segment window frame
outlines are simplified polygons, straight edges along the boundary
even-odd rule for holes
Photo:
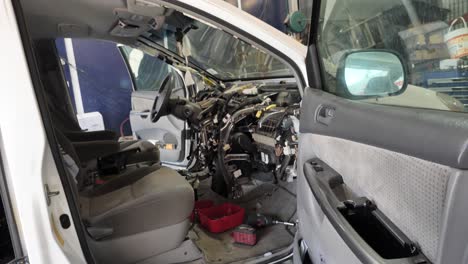
[[[308,45],[309,49],[306,61],[309,80],[309,84],[314,83],[315,87],[335,96],[345,99],[360,103],[369,103],[377,105],[403,108],[410,110],[412,109],[429,110],[458,113],[468,113],[468,105],[465,105],[464,110],[454,110],[436,94],[443,94],[448,96],[461,103],[458,99],[450,95],[431,89],[411,83],[410,77],[414,74],[420,73],[425,71],[411,71],[411,60],[402,57],[400,53],[393,49],[385,49],[385,51],[396,54],[402,62],[407,77],[404,81],[409,85],[434,92],[434,101],[440,102],[440,105],[428,106],[422,106],[417,103],[419,99],[412,99],[410,103],[406,103],[380,102],[383,100],[376,100],[376,102],[371,102],[366,100],[374,97],[365,98],[359,97],[346,97],[336,92],[339,82],[338,77],[334,76],[334,84],[328,85],[329,79],[328,75],[332,75],[325,70],[324,59],[321,55],[328,53],[328,51],[319,49],[324,44],[320,42],[323,37],[324,28],[321,28],[323,21],[321,21],[321,16],[325,11],[327,0],[323,1],[313,1],[312,18],[310,36]],[[357,49],[350,49],[347,51],[344,50],[342,55],[357,50],[369,50],[382,51],[382,48],[359,48]],[[390,96],[379,97],[379,99],[394,98],[395,96],[404,94],[406,90],[401,93]],[[339,70],[339,62],[333,63]],[[447,108],[443,110],[442,106]],[[408,49],[405,46],[405,51]],[[316,78],[311,78],[312,75]],[[459,106],[456,104],[455,108]]]
[[[9,231],[13,252],[13,257],[12,261],[16,259],[24,258],[24,253],[21,241],[19,230],[17,226],[17,223],[15,219],[12,201],[9,195],[9,191],[5,172],[2,157],[3,149],[0,149],[0,196],[4,211]],[[1,139],[1,133],[0,135],[0,141]]]

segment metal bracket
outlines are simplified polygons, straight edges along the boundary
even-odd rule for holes
[[[51,197],[59,195],[61,193],[58,191],[50,191],[48,184],[43,185],[45,186],[46,198],[47,203],[48,207],[51,203]]]
[[[224,162],[239,161],[250,161],[250,155],[248,154],[226,154],[224,160],[226,161]]]
[[[8,264],[29,264],[29,261],[28,256],[22,256],[24,257],[19,257],[9,262]]]

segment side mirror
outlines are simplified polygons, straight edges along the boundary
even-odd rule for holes
[[[407,78],[407,73],[405,65],[397,54],[393,52],[385,50],[360,50],[346,53],[342,56],[337,72],[338,89],[337,92],[344,97],[352,99],[363,99],[371,97],[377,97],[394,96],[403,93],[408,85]]]

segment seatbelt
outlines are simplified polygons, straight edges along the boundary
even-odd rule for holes
[[[75,182],[75,184],[78,184],[78,180],[77,177],[79,173],[79,168],[75,161],[73,160],[69,154],[63,153],[62,155],[65,167],[69,173],[73,178]]]
[[[84,182],[85,178],[83,174],[84,173],[81,168],[81,165],[72,145],[68,139],[57,129],[55,129],[55,133],[57,140],[59,144],[60,149],[63,159],[62,157],[65,166],[69,171],[73,177],[77,185],[78,190],[82,190],[84,187]]]

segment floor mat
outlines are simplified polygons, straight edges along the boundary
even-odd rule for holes
[[[295,228],[278,225],[271,226],[257,230],[257,244],[253,246],[240,245],[233,243],[230,231],[219,234],[213,234],[205,230],[198,225],[195,225],[190,232],[189,236],[203,252],[208,263],[214,263],[218,264],[238,262],[242,263],[242,260],[264,255],[266,253],[276,251],[288,246],[293,242],[293,237],[295,232]],[[246,214],[251,213],[259,213],[276,216],[279,220],[286,221],[295,221],[296,206],[295,183],[285,183],[283,182],[278,185],[267,183],[256,183],[259,185],[243,197],[239,199],[229,202],[237,204],[246,209]],[[217,204],[229,201],[227,199],[214,193],[209,187],[209,180],[206,180],[201,183],[199,190],[199,199],[211,199]]]

